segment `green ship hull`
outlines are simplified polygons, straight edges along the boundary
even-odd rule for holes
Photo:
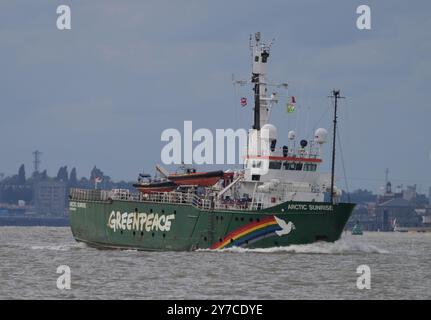
[[[103,248],[132,249],[156,251],[170,250],[175,251],[187,251],[199,249],[223,249],[231,247],[264,248],[297,244],[305,244],[321,241],[333,242],[339,239],[355,205],[348,203],[287,202],[273,207],[255,211],[241,210],[202,209],[190,203],[183,204],[162,203],[128,200],[85,200],[70,198],[70,223],[74,238],[89,245]]]

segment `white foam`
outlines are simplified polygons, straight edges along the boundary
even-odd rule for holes
[[[31,249],[34,250],[43,250],[62,251],[67,251],[75,249],[87,248],[87,245],[84,243],[80,242],[80,243],[73,244],[55,245],[50,245],[42,246],[44,245],[36,246],[31,246]]]
[[[384,249],[380,249],[373,245],[367,243],[355,242],[342,239],[333,243],[323,242],[318,242],[310,244],[284,246],[280,247],[262,248],[251,249],[247,248],[235,247],[217,250],[202,249],[197,251],[225,252],[242,253],[285,253],[308,254],[340,254],[371,253],[385,254],[390,253]]]

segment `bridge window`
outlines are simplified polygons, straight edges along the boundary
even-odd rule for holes
[[[284,162],[283,164],[284,170],[294,170],[299,171],[303,169],[303,165],[302,163],[288,162]],[[304,169],[305,171],[305,168]]]
[[[317,165],[315,164],[307,163],[305,164],[304,165],[304,171],[316,171],[317,169]]]
[[[252,181],[260,181],[260,175],[252,175]]]
[[[282,168],[281,167],[282,163],[278,161],[270,161],[269,165],[269,169],[274,169],[278,170]]]

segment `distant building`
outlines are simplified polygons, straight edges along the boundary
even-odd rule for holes
[[[392,199],[402,197],[402,193],[396,193],[392,192],[392,186],[391,182],[387,181],[385,186],[385,190],[383,194],[379,195],[377,199],[377,204],[383,203],[388,201]]]
[[[355,224],[359,223],[364,230],[371,231],[377,229],[375,221],[376,220],[373,214],[375,205],[374,203],[359,203],[355,208],[346,226],[348,229],[352,229]]]
[[[412,185],[414,186],[407,186],[407,187],[402,193],[405,200],[411,201],[415,199],[417,194],[416,191],[416,185]]]
[[[416,207],[412,202],[407,200],[403,198],[394,198],[384,202],[377,205],[376,210],[376,224],[378,229],[382,231],[393,231],[395,224],[401,227],[417,227],[421,226],[422,222],[422,217],[415,211]]]
[[[42,214],[56,215],[61,216],[65,215],[66,205],[66,183],[62,181],[43,181],[45,182],[40,182],[35,185],[34,195],[35,207],[37,213]]]
[[[386,183],[382,193],[378,195],[375,201],[364,200],[356,200],[357,205],[354,210],[352,215],[347,224],[347,228],[352,228],[355,223],[359,223],[364,230],[396,231],[417,230],[422,231],[431,229],[431,186],[429,190],[429,198],[427,199],[425,195],[417,194],[417,185],[407,186],[397,186],[394,191],[391,182],[386,179]]]

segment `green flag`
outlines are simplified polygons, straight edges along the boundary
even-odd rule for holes
[[[295,110],[295,106],[293,104],[289,103],[287,105],[287,112],[289,113],[293,113]]]

